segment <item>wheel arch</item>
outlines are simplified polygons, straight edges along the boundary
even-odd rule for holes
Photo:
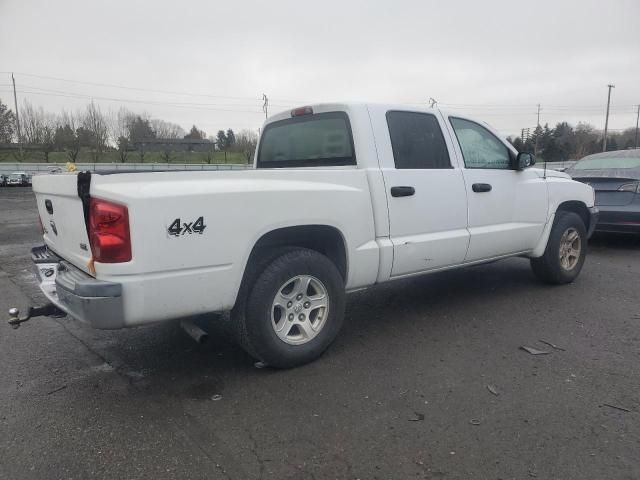
[[[578,200],[567,200],[558,204],[557,207],[547,222],[540,239],[537,245],[534,249],[528,256],[532,258],[536,258],[541,256],[544,254],[551,230],[558,212],[570,212],[575,213],[580,216],[584,223],[586,231],[589,231],[591,217],[587,206],[585,202]]]
[[[242,295],[246,294],[251,278],[262,270],[267,264],[284,251],[287,247],[294,248],[305,248],[316,251],[324,255],[333,262],[346,284],[348,276],[348,252],[345,237],[339,229],[333,226],[321,224],[287,226],[276,228],[265,233],[256,241],[249,255],[245,265],[242,277],[240,290]]]
[[[589,231],[590,223],[590,215],[589,210],[585,203],[581,201],[577,200],[568,200],[570,201],[565,201],[559,204],[556,210],[556,214],[561,211],[577,213],[583,221],[586,230]]]

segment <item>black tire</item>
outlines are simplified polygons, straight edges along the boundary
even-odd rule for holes
[[[558,211],[556,215],[544,254],[538,258],[532,258],[530,261],[533,272],[538,279],[544,282],[552,284],[564,284],[571,283],[579,274],[585,261],[587,245],[587,235],[586,228],[582,219],[578,214],[572,212],[562,211]],[[580,251],[576,262],[569,268],[563,266],[560,259],[561,243],[564,234],[572,229],[578,234],[580,243]]]
[[[247,274],[249,277],[232,312],[232,318],[236,326],[237,338],[240,344],[250,355],[272,367],[279,368],[290,368],[302,365],[318,358],[334,340],[342,325],[344,317],[345,299],[344,280],[335,265],[325,256],[316,251],[302,248],[286,248],[270,253],[268,261],[257,262]],[[319,280],[326,289],[329,300],[328,311],[325,315],[324,324],[315,337],[303,344],[293,345],[286,343],[278,337],[272,325],[272,315],[273,301],[281,286],[290,279],[301,275],[309,275]]]

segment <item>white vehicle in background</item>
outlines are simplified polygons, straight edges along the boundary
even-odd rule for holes
[[[23,172],[15,172],[10,174],[7,181],[7,186],[24,186],[28,185],[27,173]]]
[[[559,172],[532,168],[534,156],[518,152],[486,124],[461,115],[404,106],[342,103],[307,106],[275,115],[265,122],[253,170],[62,174],[35,176],[33,186],[44,231],[44,245],[33,250],[40,286],[53,305],[30,313],[50,313],[59,310],[101,329],[130,327],[210,312],[230,311],[240,344],[257,359],[276,367],[292,367],[316,359],[334,339],[343,323],[346,293],[388,281],[517,256],[529,258],[535,275],[548,283],[563,284],[575,280],[585,260],[587,239],[597,220],[593,189]],[[23,321],[14,310],[11,323],[16,326]]]

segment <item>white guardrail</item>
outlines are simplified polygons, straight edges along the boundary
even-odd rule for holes
[[[158,171],[165,171],[169,170],[182,171],[187,170],[191,171],[212,170],[241,170],[253,167],[252,165],[242,164],[194,164],[150,163],[77,163],[76,166],[77,171],[84,171],[88,170],[93,172],[121,170]],[[10,163],[0,162],[0,174],[8,175],[15,172],[22,172],[33,175],[40,173],[47,173],[58,170],[66,171],[66,163]]]

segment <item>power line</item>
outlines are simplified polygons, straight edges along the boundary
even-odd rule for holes
[[[228,104],[210,103],[203,103],[199,102],[195,103],[189,102],[179,102],[155,100],[151,100],[152,102],[163,103],[174,105],[197,106],[233,107],[255,107],[255,105],[249,104],[236,104],[232,103]],[[28,88],[45,92],[69,95],[85,98],[99,98],[94,95],[71,92],[59,90],[48,89],[27,85],[23,85],[24,88]],[[143,101],[136,99],[131,99],[131,101]],[[123,101],[129,101],[129,99],[119,99]]]
[[[182,108],[186,108],[194,110],[203,110],[220,111],[242,113],[260,114],[261,112],[257,110],[248,110],[221,108],[215,108],[206,104],[188,103],[153,101],[128,99],[112,97],[105,97],[92,95],[48,92],[19,90],[19,93],[32,95],[53,96],[67,98],[74,98],[90,100],[98,100],[119,102],[123,103],[144,104],[160,106],[168,106]]]
[[[136,87],[130,86],[80,80],[49,76],[18,72],[19,75],[48,80],[52,80],[78,84],[95,86],[107,88],[114,88],[127,90],[166,94],[188,96],[242,100],[250,100],[259,101],[260,97],[218,95],[180,91],[162,90]],[[290,102],[286,106],[293,104],[304,103],[304,101],[280,98],[278,100],[285,102]]]
[[[185,92],[133,87],[129,86],[95,82],[76,80],[58,77],[55,77],[18,72],[19,75],[50,80],[54,80],[85,85],[89,85],[110,88],[114,88],[137,91],[143,91],[155,93],[201,97],[220,98],[233,99],[248,100],[246,99],[259,100],[255,97],[229,96],[206,94]]]

